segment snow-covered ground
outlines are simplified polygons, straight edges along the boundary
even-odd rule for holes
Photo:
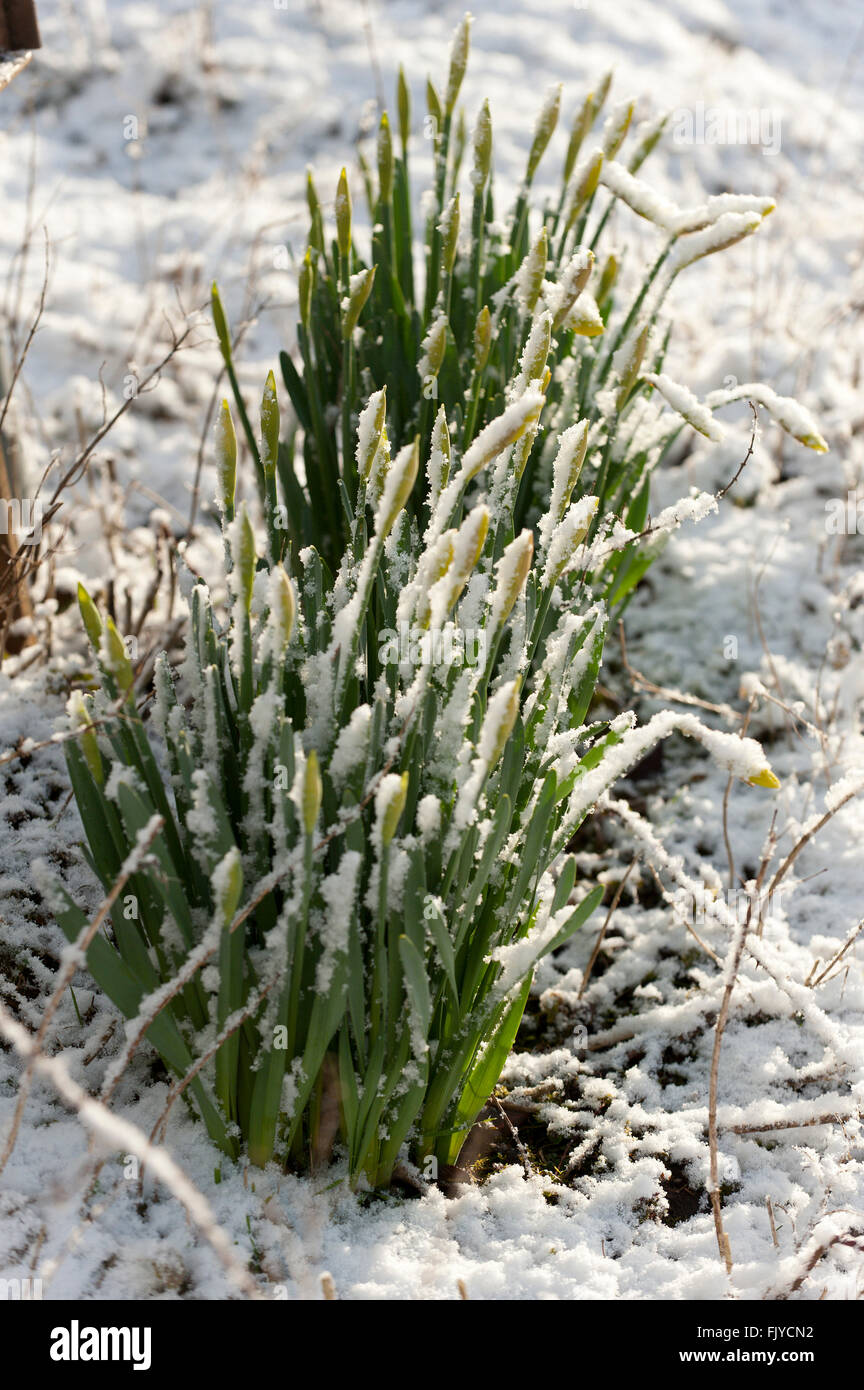
[[[671,904],[644,863],[632,870],[587,987],[581,988],[602,912],[538,976],[535,1002],[504,1076],[533,1160],[531,1177],[504,1142],[490,1177],[459,1195],[361,1201],[330,1183],[220,1169],[203,1131],[175,1109],[166,1147],[209,1203],[237,1258],[269,1297],[320,1297],[324,1270],[342,1298],[459,1298],[546,1298],[753,1298],[795,1287],[794,1297],[856,1298],[864,1289],[864,1162],[858,1113],[864,1091],[864,935],[820,978],[864,913],[863,810],[854,797],[806,844],[771,903],[762,935],[744,957],[720,1060],[720,1174],[733,1269],[727,1277],[706,1199],[708,1074],[728,932],[710,913],[693,915],[682,874],[724,896],[731,875],[754,879],[776,810],[773,872],[826,808],[826,793],[864,768],[861,726],[863,539],[828,532],[826,503],[858,488],[864,468],[864,236],[864,28],[857,3],[761,0],[478,1],[464,102],[470,120],[484,95],[491,99],[500,194],[519,176],[543,88],[562,80],[567,116],[602,70],[615,66],[615,92],[676,116],[646,176],[683,203],[726,189],[771,194],[779,206],[757,238],[691,269],[675,291],[676,330],[667,370],[699,393],[736,381],[764,380],[812,408],[832,449],[819,458],[764,421],[752,461],[717,517],[676,535],[626,614],[628,661],[652,682],[731,709],[704,717],[736,730],[757,689],[748,731],[763,740],[783,787],[777,794],[735,785],[724,814],[725,778],[692,747],[673,740],[629,789],[674,864],[655,846],[646,853]],[[403,62],[416,96],[415,176],[422,184],[431,154],[421,130],[425,74],[441,75],[460,4],[312,2],[40,2],[44,49],[2,97],[0,249],[5,311],[20,345],[40,291],[45,227],[52,251],[47,306],[17,391],[23,452],[34,479],[57,448],[68,458],[165,352],[166,328],[203,304],[216,274],[235,324],[251,319],[240,350],[243,381],[257,388],[292,331],[295,279],[290,260],[304,244],[306,164],[313,161],[323,197]],[[235,1292],[229,1273],[164,1184],[126,1181],[119,1137],[85,1203],[93,1168],[85,1131],[45,1077],[37,1081],[0,1188],[0,1276],[42,1276],[47,1298],[220,1298]],[[92,461],[92,477],[67,508],[69,533],[56,578],[60,602],[78,572],[98,589],[113,566],[136,611],[150,584],[157,518],[182,537],[219,356],[205,315],[154,391],[138,397]],[[33,888],[32,861],[50,856],[84,902],[95,902],[59,748],[0,765],[0,990],[34,1030],[55,974],[59,936]],[[62,711],[62,675],[83,661],[75,613],[56,616],[54,663],[0,673],[0,750],[50,736]],[[50,1049],[84,1090],[96,1091],[122,1033],[111,1007],[81,979],[53,1019]],[[750,412],[740,406],[724,446],[700,443],[657,479],[654,506],[730,479],[747,446]],[[637,828],[604,810],[581,848],[586,872],[618,883],[639,845]],[[166,1095],[140,1056],[115,1093],[115,1112],[150,1133]],[[603,678],[612,698],[646,715],[670,702],[669,694],[637,693],[611,639]],[[20,1060],[0,1053],[0,1138],[11,1118]],[[653,231],[619,207],[614,228],[631,253],[650,250]],[[747,122],[761,144],[689,140],[719,123]],[[542,168],[556,180],[567,132],[560,130]],[[213,492],[205,458],[202,503]]]

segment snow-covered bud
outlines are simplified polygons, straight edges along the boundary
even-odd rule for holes
[[[284,649],[290,641],[294,627],[296,615],[296,604],[293,583],[281,564],[276,564],[271,573],[270,609],[273,627],[279,649]]]
[[[497,631],[506,621],[525,585],[531,567],[534,546],[533,533],[526,529],[521,532],[504,550],[496,568],[496,587],[492,595],[490,623],[493,631]]]
[[[470,31],[472,16],[467,12],[454,34],[450,54],[450,62],[445,103],[446,115],[451,115],[455,107],[467,67],[470,43]]]
[[[457,192],[444,210],[438,228],[442,241],[442,249],[441,253],[443,270],[447,275],[452,272],[456,257],[460,224],[460,196]]]
[[[533,314],[544,281],[548,256],[548,235],[545,225],[537,240],[522,262],[515,276],[517,296],[525,314]]]
[[[342,335],[344,340],[350,339],[371,291],[375,277],[376,267],[372,266],[351,276],[349,282],[349,294],[343,298],[341,307],[343,316]]]
[[[579,478],[586,454],[589,432],[589,420],[581,420],[567,428],[560,436],[558,449],[553,466],[553,483],[548,511],[541,519],[539,529],[542,548],[546,550],[555,528],[563,518],[568,506],[572,492]]]
[[[79,731],[78,743],[81,749],[91,775],[100,787],[104,782],[104,773],[96,735],[87,705],[80,690],[74,690],[70,696],[66,707],[72,729]]]
[[[580,336],[591,337],[603,335],[605,327],[596,301],[590,293],[583,291],[574,304],[564,321],[563,325],[564,329]]]
[[[443,362],[447,344],[448,321],[446,315],[439,315],[433,322],[421,345],[422,353],[418,366],[418,372],[424,385],[436,378]]]
[[[491,344],[492,322],[490,310],[485,304],[478,314],[475,324],[474,333],[475,371],[480,372],[485,368],[488,358]]]
[[[602,135],[602,146],[604,155],[607,160],[614,159],[623,142],[629,128],[633,114],[634,104],[632,100],[621,102],[615,106],[604,124]]]
[[[558,581],[587,535],[599,504],[597,496],[587,495],[571,505],[552,535],[543,576],[543,588],[551,588]]]
[[[450,611],[459,599],[482,553],[488,532],[490,517],[489,509],[482,505],[473,509],[463,522],[453,542],[453,559],[446,573],[447,596],[446,611]]]
[[[460,475],[466,482],[475,476],[495,458],[524,434],[527,429],[538,420],[543,408],[545,398],[539,390],[531,389],[505,409],[501,415],[489,423],[479,434],[464,455]]]
[[[574,179],[574,187],[566,223],[565,232],[571,229],[584,205],[597,189],[604,158],[602,149],[596,148],[586,158],[577,170]]]
[[[345,258],[349,255],[351,244],[352,218],[352,205],[346,169],[343,167],[338,181],[335,202],[335,215],[337,234],[337,243],[340,254]]]
[[[271,473],[275,472],[278,456],[280,421],[280,415],[276,390],[275,376],[272,369],[268,374],[262,399],[260,414],[262,437],[262,464],[266,472]]]
[[[382,203],[389,204],[392,198],[394,158],[389,120],[387,113],[383,112],[380,121],[377,144],[377,159],[379,182],[379,190]]]
[[[552,318],[550,312],[545,312],[534,322],[520,360],[520,369],[513,387],[514,394],[521,395],[529,385],[542,381],[551,344],[552,328]]]
[[[560,85],[550,88],[536,123],[526,170],[526,183],[531,183],[558,122],[562,87]]]
[[[387,847],[394,838],[398,824],[406,803],[409,780],[409,775],[406,771],[400,775],[393,773],[387,774],[381,778],[375,798],[376,819],[382,845]]]
[[[229,926],[233,919],[239,905],[243,886],[243,873],[241,856],[236,846],[232,846],[217,866],[212,875],[211,882],[216,912],[224,925]]]
[[[475,191],[482,190],[489,175],[491,165],[492,145],[492,123],[488,100],[484,100],[477,117],[473,137],[474,166],[472,176],[472,183]]]
[[[419,466],[419,444],[416,438],[413,443],[405,445],[396,456],[387,475],[376,518],[376,531],[383,541],[389,534],[399,515],[407,502],[416,479]]]
[[[553,326],[557,328],[563,323],[587,283],[594,265],[594,252],[585,247],[577,247],[560,276],[559,284],[560,298],[555,307]]]
[[[235,591],[246,612],[250,612],[257,561],[254,532],[244,501],[231,531],[231,545]]]
[[[519,713],[521,678],[518,677],[512,681],[505,683],[490,700],[481,730],[478,748],[478,754],[490,771],[496,765],[514,728]]]
[[[756,212],[739,213],[726,212],[704,230],[694,232],[679,239],[667,263],[668,273],[673,275],[702,257],[730,247],[756,231],[762,223],[762,216]]]
[[[431,619],[432,606],[429,595],[434,586],[442,579],[452,564],[454,553],[454,540],[457,534],[455,530],[450,530],[443,533],[432,546],[423,553],[418,566],[417,580],[420,593],[415,614],[415,620],[418,627],[424,629],[428,627]]]
[[[431,435],[428,474],[430,490],[434,499],[438,497],[449,480],[452,455],[450,433],[443,404],[437,412]]]
[[[359,478],[368,481],[381,442],[386,420],[386,386],[371,395],[360,413],[358,421],[358,435],[355,456]]]
[[[613,76],[613,72],[610,68],[604,75],[597,89],[593,104],[593,114],[595,118],[603,108],[610,89]]]
[[[214,434],[217,483],[217,493],[216,500],[224,516],[229,520],[233,517],[236,482],[237,448],[236,435],[227,399],[223,399],[216,422]]]
[[[676,382],[666,374],[644,373],[644,379],[653,386],[675,411],[693,428],[713,442],[720,442],[723,438],[723,431],[713,417],[711,410],[700,402],[696,396],[686,387]]]
[[[301,808],[304,831],[308,836],[313,833],[319,814],[323,797],[323,787],[317,752],[313,748],[309,753],[305,764],[302,789],[302,803]]]

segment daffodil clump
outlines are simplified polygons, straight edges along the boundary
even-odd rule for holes
[[[152,1042],[215,1140],[229,1155],[314,1165],[340,1146],[353,1180],[386,1186],[399,1160],[452,1162],[495,1085],[522,1016],[536,962],[565,942],[601,901],[602,888],[578,884],[569,843],[600,795],[659,739],[677,730],[695,737],[743,780],[773,783],[757,743],[705,729],[694,717],[666,715],[639,729],[630,715],[592,722],[590,711],[606,627],[606,606],[586,597],[586,566],[599,582],[622,552],[606,539],[588,542],[598,498],[574,494],[585,449],[585,428],[571,426],[555,443],[550,507],[535,533],[514,528],[512,470],[543,406],[542,392],[522,389],[459,457],[437,422],[426,449],[426,519],[421,525],[408,504],[420,472],[421,440],[388,457],[382,396],[373,394],[361,414],[355,440],[356,485],[348,544],[334,577],[312,545],[301,552],[293,573],[256,537],[245,503],[235,509],[237,438],[226,406],[217,434],[219,492],[230,603],[221,618],[204,583],[192,585],[185,660],[175,674],[163,656],[156,668],[154,716],[145,724],[137,710],[132,668],[120,635],[81,589],[81,613],[101,670],[101,690],[71,699],[68,768],[88,839],[90,862],[109,893],[117,882],[110,937],[97,934],[86,955],[90,971],[129,1020],[129,1038]],[[56,883],[49,892],[60,922],[74,941],[87,919]],[[261,447],[279,423],[271,381],[261,403]]]
[[[826,446],[809,414],[758,382],[714,393],[703,403],[662,371],[670,332],[662,313],[669,289],[685,268],[756,233],[775,204],[766,196],[723,194],[684,208],[657,194],[642,177],[643,167],[663,137],[667,114],[636,124],[632,99],[613,100],[609,73],[568,112],[559,85],[550,89],[538,115],[514,206],[503,210],[495,203],[493,118],[487,101],[467,117],[459,102],[469,54],[471,20],[467,16],[454,37],[448,72],[440,91],[428,81],[425,116],[415,123],[409,84],[399,71],[395,123],[382,113],[374,153],[359,149],[359,169],[352,180],[343,169],[333,199],[320,197],[311,170],[306,184],[310,221],[306,251],[299,253],[297,348],[281,354],[281,372],[293,409],[290,425],[269,462],[286,514],[286,540],[296,551],[313,542],[332,567],[338,563],[358,478],[353,441],[360,410],[367,397],[386,388],[387,448],[395,453],[420,434],[422,474],[432,447],[431,423],[439,418],[461,454],[517,393],[536,386],[544,395],[541,415],[522,439],[514,484],[515,526],[536,525],[548,505],[553,438],[576,419],[589,427],[584,478],[598,497],[600,515],[619,516],[639,530],[647,513],[651,473],[685,424],[716,441],[723,433],[713,413],[737,399],[758,400],[796,439],[821,452]],[[213,317],[266,505],[266,469],[237,384],[226,317],[215,287]],[[654,227],[657,247],[641,274],[622,273],[622,241],[630,214]],[[568,132],[558,196],[541,203],[534,188],[558,125],[567,118]],[[427,140],[434,153],[434,182],[421,201],[412,193],[411,158]],[[638,579],[628,553],[618,587],[619,601]],[[408,503],[415,516],[423,518],[425,498],[421,482]],[[610,213],[620,207],[614,250],[609,248]],[[413,253],[415,232],[423,234],[423,271]],[[356,218],[352,198],[367,204]]]
[[[142,716],[123,639],[81,590],[81,613],[102,674],[98,689],[70,700],[69,770],[95,871],[111,897],[110,932],[95,934],[86,952],[89,970],[129,1020],[123,1063],[145,1039],[159,1052],[181,1096],[227,1155],[313,1167],[341,1157],[354,1184],[388,1185],[399,1162],[452,1164],[495,1085],[520,1023],[537,961],[561,946],[598,906],[603,889],[578,881],[570,842],[598,800],[659,739],[676,732],[698,739],[730,773],[761,787],[777,785],[757,743],[708,729],[691,715],[599,718],[593,703],[609,612],[629,594],[670,530],[717,507],[713,495],[691,496],[648,521],[649,475],[683,421],[710,434],[712,410],[662,374],[665,333],[657,328],[659,274],[753,231],[764,213],[720,200],[697,216],[649,199],[635,175],[660,130],[642,131],[626,164],[620,162],[631,109],[617,106],[581,164],[578,158],[606,98],[606,82],[582,104],[573,127],[562,196],[532,227],[531,183],[559,115],[557,93],[539,119],[522,189],[505,235],[492,212],[490,113],[482,108],[473,139],[471,230],[462,235],[457,187],[464,146],[453,123],[468,47],[468,24],[458,31],[444,98],[430,88],[438,169],[423,290],[413,284],[408,182],[409,102],[404,81],[399,90],[400,157],[382,123],[371,265],[358,256],[347,179],[339,181],[332,243],[311,185],[312,233],[300,280],[300,372],[286,356],[281,364],[296,418],[285,432],[271,373],[255,427],[236,392],[259,487],[261,528],[237,499],[238,445],[229,405],[222,405],[215,447],[228,603],[191,578],[185,659],[177,672],[158,660],[152,714]],[[609,212],[596,199],[605,188],[667,228],[665,248],[636,301],[623,312],[614,308],[615,264],[593,250]],[[56,883],[50,898],[70,940],[86,930],[86,917]],[[214,293],[216,331],[235,387],[228,322]],[[655,390],[675,414],[648,400]]]

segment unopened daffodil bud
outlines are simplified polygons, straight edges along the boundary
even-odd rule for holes
[[[372,267],[358,272],[350,277],[348,295],[342,299],[342,335],[344,340],[348,340],[356,327],[361,313],[369,297],[375,277],[376,267]]]
[[[302,820],[305,833],[310,836],[313,832],[320,812],[323,796],[323,786],[317,752],[313,749],[309,753],[305,763],[302,792]]]
[[[79,582],[77,588],[77,593],[79,608],[87,635],[95,651],[99,652],[102,636],[102,622],[95,604],[83,584]]]
[[[593,93],[589,92],[574,119],[564,165],[563,178],[565,186],[569,183],[580,148],[594,120],[594,100]]]
[[[335,216],[337,232],[337,244],[341,256],[347,258],[350,252],[352,228],[352,209],[350,191],[346,170],[343,166],[338,182],[335,203]]]
[[[392,201],[394,160],[390,127],[387,113],[383,112],[379,127],[377,146],[377,157],[380,199],[384,205],[388,204]]]
[[[376,799],[376,807],[380,828],[382,846],[388,846],[395,836],[399,821],[406,803],[409,781],[409,774],[405,772],[400,775],[389,774],[383,778]]]
[[[376,532],[382,540],[388,535],[408,500],[418,473],[419,463],[419,442],[416,438],[413,442],[403,447],[395,458],[387,475],[376,520]]]
[[[230,359],[231,353],[230,335],[217,284],[214,280],[211,289],[211,307],[214,324],[223,358],[226,362]]]
[[[227,399],[223,399],[216,421],[214,436],[217,489],[216,500],[224,517],[229,520],[233,519],[236,484],[237,446],[236,435]]]
[[[454,34],[450,55],[450,62],[445,102],[445,112],[449,117],[455,108],[467,66],[470,43],[470,30],[472,18],[467,12]]]
[[[242,502],[240,512],[233,525],[231,540],[233,571],[236,583],[236,592],[246,612],[250,613],[257,561],[254,533],[245,503]]]
[[[106,618],[102,639],[101,655],[105,668],[114,679],[122,692],[127,693],[132,689],[134,674],[125,644],[109,614]]]
[[[458,191],[448,204],[443,213],[438,228],[441,238],[441,248],[442,268],[447,275],[451,274],[455,263],[460,225],[460,200]]]
[[[526,171],[526,183],[531,183],[558,122],[562,87],[559,84],[549,91],[536,123]]]
[[[490,173],[492,149],[492,123],[488,100],[484,100],[476,121],[473,137],[474,162],[472,176],[472,183],[475,191],[480,191],[484,187]]]
[[[487,305],[484,305],[477,315],[474,332],[475,371],[482,372],[488,360],[491,342],[492,322],[490,311]]]
[[[296,601],[292,582],[282,565],[278,564],[273,569],[271,579],[271,618],[278,646],[283,649],[289,644],[293,632],[296,616]]]
[[[280,421],[280,415],[276,390],[275,376],[271,369],[268,375],[262,399],[260,415],[261,421],[262,439],[261,460],[266,473],[275,473],[278,456]]]
[[[399,122],[400,138],[404,156],[410,136],[411,112],[411,102],[410,93],[403,69],[400,64],[397,81],[397,103]]]
[[[533,314],[544,282],[548,256],[548,234],[545,225],[537,240],[522,262],[516,274],[516,288],[523,311],[528,314]]]

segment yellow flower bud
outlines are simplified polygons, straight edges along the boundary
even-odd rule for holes
[[[446,274],[452,273],[456,257],[460,224],[460,196],[457,192],[444,210],[438,229],[441,235],[442,243],[442,268]]]
[[[536,124],[526,171],[526,183],[530,184],[557,125],[559,115],[562,86],[559,84],[549,92]]]
[[[400,138],[404,155],[410,136],[411,108],[410,92],[407,84],[402,66],[400,65],[397,81],[397,103],[399,120]]]
[[[230,335],[217,284],[214,280],[211,289],[211,306],[213,319],[223,359],[227,362],[230,358],[231,352]]]
[[[399,821],[406,803],[409,780],[409,774],[405,771],[400,777],[388,779],[388,784],[385,795],[382,799],[383,803],[380,819],[382,845],[389,845],[395,836]]]
[[[352,207],[346,169],[343,167],[338,182],[335,203],[335,215],[337,231],[337,242],[340,255],[346,258],[349,254],[351,245]]]
[[[386,479],[376,522],[376,531],[382,540],[388,535],[408,500],[418,473],[419,463],[419,440],[415,438],[414,442],[403,447],[393,462]]]
[[[262,399],[260,415],[261,420],[262,440],[261,458],[265,472],[275,473],[278,456],[280,421],[280,415],[276,390],[275,376],[271,369],[268,375]]]
[[[467,12],[454,34],[450,55],[450,63],[445,103],[446,115],[451,115],[454,110],[467,66],[470,43],[470,29],[472,18]]]
[[[97,654],[100,649],[102,634],[102,622],[97,609],[91,597],[85,587],[79,582],[77,588],[77,594],[80,613],[89,639]]]
[[[489,307],[484,305],[478,314],[475,324],[474,335],[475,371],[482,372],[487,363],[491,344],[492,321]]]
[[[313,833],[319,814],[323,797],[323,786],[317,753],[314,749],[309,752],[305,765],[302,794],[302,819],[305,832],[308,836]]]
[[[273,569],[271,579],[271,617],[279,646],[284,649],[289,643],[294,627],[296,615],[296,603],[293,584],[282,565],[278,564]]]
[[[373,266],[351,276],[349,283],[349,293],[342,301],[342,335],[344,340],[348,340],[356,327],[361,313],[370,295],[377,267]]]
[[[237,593],[247,613],[250,612],[257,561],[254,533],[245,503],[243,503],[238,517],[235,522],[232,537],[232,556],[237,585]]]
[[[490,173],[492,148],[492,123],[488,100],[484,100],[476,121],[473,138],[474,164],[472,180],[475,191],[482,190]]]
[[[772,789],[777,789],[781,785],[779,780],[769,767],[767,767],[747,780],[750,785]]]
[[[215,428],[215,457],[217,480],[217,502],[224,515],[230,520],[233,516],[236,484],[237,448],[236,435],[227,399],[223,399]]]
[[[533,314],[544,282],[548,255],[548,236],[546,227],[544,226],[536,242],[524,259],[516,274],[516,286],[523,310],[528,314]]]
[[[106,618],[101,650],[101,654],[106,668],[114,679],[122,692],[127,693],[131,690],[134,679],[134,673],[122,638],[118,632],[114,623],[109,614]]]
[[[298,278],[298,299],[300,318],[304,328],[308,330],[311,314],[312,293],[314,284],[314,265],[311,254],[311,250],[307,248],[300,270]]]
[[[394,159],[389,121],[386,111],[381,116],[379,128],[377,146],[377,158],[379,181],[379,190],[382,203],[389,204],[392,199]]]
[[[564,165],[563,178],[565,186],[569,183],[580,148],[594,120],[594,100],[593,93],[589,92],[574,119]]]

